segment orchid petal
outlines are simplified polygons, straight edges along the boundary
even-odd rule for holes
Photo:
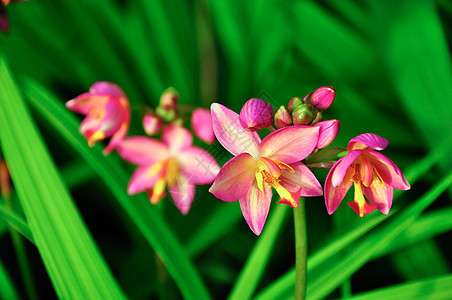
[[[196,136],[203,141],[209,144],[213,144],[215,141],[215,136],[212,125],[212,119],[210,111],[208,109],[198,108],[193,111],[191,119],[191,127]]]
[[[395,163],[390,159],[384,155],[378,152],[373,151],[369,151],[365,153],[366,157],[375,168],[381,177],[383,181],[395,188],[401,190],[407,190],[411,188],[405,177],[401,171]]]
[[[184,172],[191,183],[198,185],[199,184],[205,184],[212,183],[217,175],[220,169],[219,165],[213,157],[205,150],[201,148],[197,147],[189,147],[178,153],[176,157],[175,157],[182,172]]]
[[[67,102],[66,103],[66,107],[71,110],[85,115],[89,114],[92,109],[96,107],[103,107],[110,98],[108,95],[93,95],[89,93],[85,93]]]
[[[248,190],[246,194],[240,199],[240,205],[242,213],[250,228],[256,235],[260,235],[264,226],[269,210],[272,196],[272,192],[270,188],[264,186],[263,193],[257,186],[255,182]]]
[[[337,135],[339,131],[340,127],[340,120],[336,120],[332,120],[322,121],[314,125],[314,127],[319,127],[319,135],[318,142],[316,148],[321,149],[322,149],[328,146],[333,142]]]
[[[221,200],[231,202],[236,201],[243,197],[247,193],[255,178],[255,172],[257,169],[257,162],[254,157],[247,153],[243,153],[228,161],[221,169],[209,191]]]
[[[173,185],[169,186],[168,187],[169,192],[174,203],[178,208],[183,215],[186,215],[190,209],[194,198],[195,188],[193,184],[182,174],[179,174],[176,181]]]
[[[319,132],[319,128],[301,125],[295,125],[293,126],[286,127],[275,131],[266,137],[259,146],[259,153],[260,157],[267,157],[274,160],[278,160],[288,164],[302,160],[312,153],[317,144]]]
[[[333,214],[338,207],[348,191],[352,185],[352,181],[344,182],[340,182],[336,187],[333,185],[332,178],[337,170],[337,168],[341,161],[338,161],[331,169],[327,176],[324,189],[325,195],[325,202],[327,209],[328,214]],[[349,172],[354,171],[351,168]],[[346,176],[344,174],[342,177]]]
[[[347,171],[352,164],[362,153],[363,152],[359,150],[355,150],[350,152],[344,157],[339,160],[338,161],[335,166],[336,166],[335,171],[336,172],[332,173],[332,168],[329,174],[333,174],[331,180],[334,187],[335,187],[339,186],[342,182]]]
[[[377,205],[370,204],[366,202],[365,202],[361,212],[360,209],[360,207],[358,203],[359,202],[353,201],[352,202],[348,202],[349,206],[361,217],[365,216],[365,215],[370,213],[376,209],[377,209]]]
[[[108,82],[101,81],[93,84],[90,88],[89,93],[93,95],[105,95],[112,96],[120,98],[125,97],[125,95],[121,88],[115,84]]]
[[[308,167],[300,162],[290,164],[290,165],[296,173],[292,173],[287,170],[282,170],[281,176],[279,177],[281,185],[286,188],[289,192],[294,193],[299,191],[301,196],[319,196],[323,195],[322,187],[318,180]]]
[[[362,182],[365,186],[370,186],[374,179],[374,175],[373,172],[371,165],[364,155],[362,155],[357,159],[359,162],[359,175]]]
[[[118,144],[116,149],[119,155],[125,160],[131,163],[136,164],[152,164],[159,161],[163,161],[169,157],[169,151],[166,145],[157,140],[151,138],[139,136],[126,138],[119,144]]]
[[[385,149],[388,145],[389,141],[378,135],[370,133],[364,133],[350,140],[348,144],[348,149],[349,151],[356,150],[381,150]]]
[[[182,126],[178,125],[170,125],[165,127],[162,134],[162,140],[169,148],[171,153],[174,155],[182,150],[191,146],[193,142],[193,137],[191,133],[187,129]]]
[[[162,164],[157,163],[153,164],[145,165],[137,167],[132,176],[129,182],[127,190],[129,195],[133,195],[151,188],[154,186],[158,179],[162,177],[164,169]]]
[[[239,119],[239,115],[231,110],[222,105],[214,102],[211,106],[212,122],[215,135],[220,144],[233,155],[238,155],[242,153],[248,153],[258,159],[258,146],[261,140],[257,132],[251,132],[244,129],[240,124]]]
[[[378,181],[374,181],[370,187],[363,186],[362,188],[365,196],[371,203],[377,206],[377,207],[382,213],[387,214],[389,213],[392,204],[393,194],[393,187],[387,184],[382,184]]]

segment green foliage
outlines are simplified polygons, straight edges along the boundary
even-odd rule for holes
[[[116,153],[102,155],[103,144],[90,148],[78,131],[81,118],[63,107],[66,101],[86,91],[96,81],[111,81],[122,87],[131,102],[132,120],[130,135],[145,135],[140,122],[145,108],[157,106],[162,91],[173,85],[179,92],[181,104],[207,107],[213,102],[220,102],[238,112],[247,99],[254,97],[265,99],[276,109],[294,96],[302,97],[320,86],[333,85],[338,93],[333,106],[324,113],[326,119],[340,119],[341,130],[333,146],[345,146],[349,139],[364,132],[374,132],[391,141],[384,153],[399,165],[413,188],[409,192],[396,191],[392,211],[387,217],[376,211],[360,219],[344,202],[352,200],[351,192],[332,217],[326,213],[323,198],[306,198],[308,245],[308,299],[348,297],[362,299],[401,298],[405,299],[446,298],[451,292],[451,192],[445,193],[451,183],[452,81],[451,52],[452,6],[449,1],[298,0],[286,1],[263,0],[241,1],[153,1],[81,0],[41,1],[32,0],[9,4],[6,8],[11,27],[8,35],[0,34],[0,137],[2,153],[10,169],[13,183],[12,210],[0,199],[0,298],[17,299],[27,297],[15,258],[18,254],[10,241],[8,228],[25,237],[25,249],[32,263],[31,275],[38,289],[38,299],[60,298],[203,299],[228,297],[235,299],[284,299],[293,297],[295,272],[294,236],[288,207],[273,203],[262,235],[258,238],[249,230],[237,203],[227,203],[214,198],[205,187],[196,188],[195,204],[187,216],[182,216],[166,197],[158,206],[150,205],[145,193],[130,197],[125,190],[133,168],[119,159]],[[223,163],[232,157],[217,144],[208,147],[198,142]],[[318,170],[317,175],[322,186],[327,172]]]

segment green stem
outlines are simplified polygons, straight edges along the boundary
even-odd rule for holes
[[[23,239],[20,235],[15,229],[10,226],[9,230],[14,248],[17,256],[17,260],[24,284],[26,291],[28,299],[33,299],[31,300],[37,299],[37,295],[34,283],[32,278],[30,266],[26,253],[26,251]],[[6,204],[7,208],[13,211],[13,207],[11,197],[7,196],[4,197]]]
[[[295,239],[296,264],[295,293],[295,300],[305,299],[306,295],[306,286],[307,264],[307,237],[306,230],[305,207],[305,202],[303,197],[300,197],[298,207],[294,209],[294,217]]]

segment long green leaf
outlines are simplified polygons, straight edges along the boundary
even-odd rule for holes
[[[15,286],[1,260],[0,261],[0,298],[3,299],[8,299],[14,300],[19,299],[18,293]]]
[[[245,263],[245,265],[235,283],[232,291],[228,299],[248,299],[252,298],[254,292],[264,271],[272,252],[273,246],[274,248],[276,238],[282,226],[284,218],[288,210],[288,207],[284,205],[278,205],[274,210],[262,235],[258,240]]]
[[[355,300],[400,299],[408,300],[412,299],[414,300],[421,299],[449,299],[452,294],[452,275],[447,275],[434,278],[430,278],[413,282],[409,282],[402,284],[368,292],[354,296],[355,297],[349,298]]]
[[[26,93],[31,103],[44,118],[53,125],[55,129],[80,155],[92,169],[104,182],[115,196],[115,198],[131,218],[148,242],[160,256],[165,263],[170,274],[186,299],[208,299],[209,295],[199,275],[190,261],[186,253],[158,212],[155,207],[149,204],[149,200],[145,194],[140,194],[132,198],[127,194],[126,189],[130,175],[124,171],[118,160],[112,155],[104,157],[100,146],[89,148],[86,141],[78,132],[79,123],[69,111],[40,86],[27,80]]]
[[[43,260],[58,296],[62,298],[87,298],[91,299],[108,298],[125,298],[99,252],[70,197],[41,139],[13,80],[4,59],[0,56],[0,109],[1,143],[11,174],[15,187],[38,249]]]
[[[34,243],[34,240],[31,232],[25,220],[21,217],[13,212],[9,209],[3,204],[0,204],[0,217],[4,219],[7,223],[8,222],[11,227],[18,232],[28,240],[32,243]]]

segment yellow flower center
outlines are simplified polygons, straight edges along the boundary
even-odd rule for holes
[[[156,183],[152,189],[152,194],[149,201],[153,204],[157,204],[165,195],[165,190],[167,186],[171,186],[177,183],[177,180],[179,172],[179,168],[176,161],[172,158],[155,164],[149,173],[149,177],[154,177],[159,172],[164,169],[163,173]]]
[[[261,192],[264,192],[264,183],[267,184],[267,188],[273,187],[277,192],[281,198],[287,200],[292,206],[296,207],[297,204],[291,193],[278,182],[282,181],[278,178],[281,176],[282,170],[287,170],[292,173],[296,173],[295,172],[292,167],[283,162],[276,160],[268,159],[270,158],[261,157],[258,161],[258,167],[255,173],[256,182]]]

